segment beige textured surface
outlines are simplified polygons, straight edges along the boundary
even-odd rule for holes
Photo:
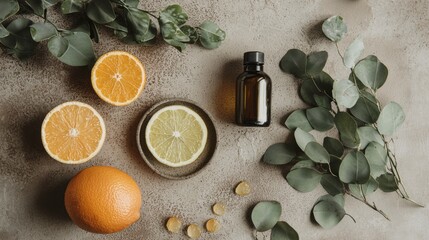
[[[224,202],[228,209],[225,215],[218,218],[222,227],[220,231],[212,235],[204,232],[203,239],[252,240],[252,231],[246,219],[247,209],[259,200],[270,199],[281,201],[284,211],[281,218],[287,221],[300,233],[301,239],[427,239],[429,235],[429,208],[416,208],[401,200],[394,194],[378,193],[371,197],[391,218],[390,223],[367,207],[350,198],[346,198],[346,210],[357,219],[356,225],[347,217],[333,230],[324,230],[310,223],[309,214],[314,201],[324,192],[321,188],[306,194],[297,193],[283,180],[280,169],[260,164],[260,158],[266,148],[272,143],[284,141],[290,132],[280,124],[282,117],[287,113],[303,105],[297,96],[297,85],[290,76],[282,73],[278,67],[279,60],[289,48],[298,48],[308,51],[327,49],[331,55],[326,69],[338,80],[348,75],[341,66],[333,44],[324,39],[320,34],[320,21],[333,14],[345,16],[350,32],[340,46],[343,50],[356,35],[361,34],[366,44],[365,54],[376,54],[390,69],[388,81],[380,93],[382,101],[394,100],[404,106],[407,116],[406,122],[395,137],[397,154],[403,179],[411,195],[424,204],[429,205],[428,117],[427,106],[429,102],[429,69],[427,61],[429,54],[429,4],[427,0],[298,0],[268,0],[212,1],[182,0],[181,4],[191,17],[190,22],[196,24],[207,18],[217,22],[227,31],[227,40],[218,50],[210,51],[197,47],[189,47],[183,55],[162,43],[150,48],[120,45],[107,31],[102,31],[102,42],[95,47],[99,55],[110,50],[125,50],[134,53],[145,63],[148,70],[149,83],[142,96],[132,105],[125,107],[113,107],[101,101],[91,89],[88,70],[66,67],[55,60],[43,49],[42,54],[22,63],[3,54],[0,57],[0,176],[0,239],[186,239],[184,234],[171,235],[164,228],[165,220],[171,215],[179,215],[185,225],[194,222],[202,226],[206,220],[212,217],[211,206],[216,202]],[[187,98],[197,102],[214,116],[220,139],[218,150],[212,164],[199,175],[189,180],[179,181],[166,180],[153,173],[140,158],[135,144],[135,132],[140,116],[153,104],[161,100],[174,97]],[[80,170],[91,165],[111,165],[128,172],[141,186],[144,200],[141,219],[129,229],[113,235],[99,235],[88,233],[73,225],[64,211],[62,197],[67,181]],[[71,100],[77,100],[93,105],[104,118],[107,128],[107,139],[99,155],[88,163],[76,166],[67,166],[50,159],[43,149],[39,133],[42,120],[48,111],[59,104]],[[260,50],[266,52],[266,71],[273,80],[273,125],[268,128],[243,128],[233,125],[234,77],[241,72],[241,54],[248,50]],[[252,194],[243,198],[233,195],[234,185],[244,178],[252,185]],[[174,1],[146,1],[140,4],[148,9],[159,9]]]

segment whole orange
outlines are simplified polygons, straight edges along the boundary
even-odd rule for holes
[[[70,180],[65,193],[65,206],[68,214],[74,223],[83,229],[91,232],[100,233],[112,233],[120,231],[128,227],[140,218],[141,200],[141,192],[136,182],[126,173],[114,167],[102,166],[95,166],[84,169]]]

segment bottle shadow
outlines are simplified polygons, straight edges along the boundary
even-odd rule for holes
[[[222,70],[219,76],[220,82],[217,86],[215,98],[217,103],[216,105],[215,112],[216,118],[220,119],[225,122],[230,123],[234,123],[235,109],[235,97],[236,77],[241,73],[243,68],[242,59],[234,59],[227,62],[223,65]]]

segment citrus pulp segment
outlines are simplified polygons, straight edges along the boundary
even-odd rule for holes
[[[126,52],[120,51],[112,51],[101,56],[97,61],[92,69],[91,76],[91,80],[94,90],[101,99],[113,105],[120,106],[128,105],[139,97],[143,90],[146,84],[146,77],[145,68],[138,58]]]
[[[104,121],[98,112],[88,104],[73,101],[64,103],[56,107],[48,113],[43,122],[41,132],[43,145],[48,154],[57,161],[68,164],[77,164],[85,162],[94,157],[100,150],[104,142],[106,133]]]
[[[190,164],[196,160],[204,150],[207,140],[207,127],[202,118],[194,111],[187,107],[179,105],[172,105],[159,110],[150,118],[145,131],[145,139],[149,150],[158,161],[168,166],[175,167],[180,167]]]

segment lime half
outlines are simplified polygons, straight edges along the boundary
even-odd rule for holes
[[[179,167],[187,165],[195,161],[204,150],[207,140],[207,128],[202,118],[194,111],[187,107],[179,105],[173,105],[161,109],[152,116],[147,125],[145,133],[145,139],[149,150],[158,161],[166,165],[173,167]]]

